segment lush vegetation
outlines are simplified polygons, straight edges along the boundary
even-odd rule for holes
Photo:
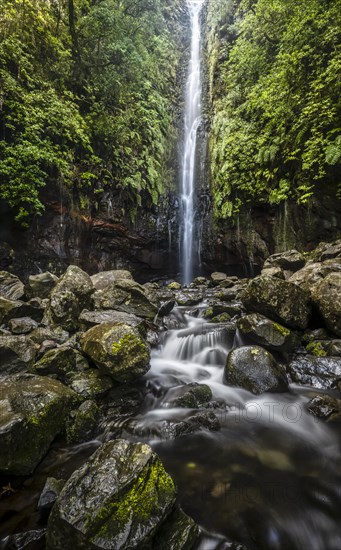
[[[179,49],[174,37],[179,35],[177,15],[180,0],[170,3],[166,0],[0,0],[0,197],[12,207],[17,220],[26,225],[31,216],[42,211],[41,191],[46,185],[65,186],[81,205],[93,204],[107,188],[122,207],[129,210],[133,217],[142,200],[147,204],[156,203],[165,185],[170,179],[168,159],[174,134],[173,116],[177,99],[176,70],[179,59]]]
[[[340,181],[341,139],[340,111],[341,83],[340,79],[341,61],[340,51],[341,0],[270,0],[217,0],[208,4],[208,58],[210,97],[212,109],[212,128],[210,145],[212,181],[217,217],[231,217],[246,203],[264,203],[277,204],[289,198],[299,203],[306,202],[327,183],[333,186],[336,194]]]

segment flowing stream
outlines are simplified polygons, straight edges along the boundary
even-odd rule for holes
[[[182,163],[181,196],[183,218],[182,223],[181,255],[182,283],[188,285],[193,278],[193,253],[195,233],[194,221],[195,215],[195,207],[194,203],[196,155],[198,131],[201,120],[201,103],[202,89],[201,74],[200,51],[201,36],[200,23],[200,13],[204,0],[187,0],[191,21],[191,50],[188,79],[186,86],[185,109],[185,124],[184,147]]]

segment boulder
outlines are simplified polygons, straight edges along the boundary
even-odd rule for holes
[[[100,409],[94,401],[89,400],[82,403],[76,411],[72,411],[66,425],[66,439],[69,444],[78,444],[90,440],[96,432],[96,428],[99,420],[100,413]]]
[[[101,272],[91,276],[91,280],[93,285],[96,290],[102,290],[112,286],[118,279],[133,280],[132,274],[127,270],[113,270],[109,271]]]
[[[84,399],[97,399],[102,397],[108,393],[113,386],[113,380],[95,368],[91,368],[85,371],[73,374],[66,382],[70,388]]]
[[[189,307],[190,306],[199,304],[203,299],[203,297],[202,293],[197,291],[198,290],[188,290],[190,291],[185,291],[177,293],[176,296],[176,301],[178,305],[183,306]]]
[[[47,340],[55,342],[55,344],[62,344],[66,342],[69,338],[69,333],[60,327],[55,326],[53,327],[39,327],[35,329],[30,333],[30,337],[36,344],[40,345]]]
[[[88,370],[89,366],[87,359],[78,351],[65,344],[61,346],[47,351],[39,361],[35,363],[34,368],[35,372],[40,375],[56,375],[60,380],[64,382],[78,371]]]
[[[264,267],[261,272],[262,277],[263,276],[267,276],[276,277],[283,280],[286,278],[284,274],[284,272],[282,268],[273,266],[274,267],[268,266],[270,267]]]
[[[178,507],[176,507],[172,514],[168,517],[157,532],[153,543],[152,550],[192,550],[199,536],[200,531],[193,519],[188,516]]]
[[[220,423],[216,415],[211,411],[197,411],[182,420],[160,420],[157,424],[157,433],[164,439],[171,440],[202,431],[218,431],[220,428]],[[141,433],[141,435],[150,435]]]
[[[19,301],[15,300],[11,300],[4,298],[0,297],[0,323],[8,323],[12,319],[18,318],[29,317],[39,323],[42,319],[44,314],[44,308],[40,305],[36,305],[36,303],[24,302]]]
[[[242,294],[242,301],[246,309],[261,314],[290,328],[297,329],[304,329],[307,327],[310,317],[309,295],[299,287],[290,282],[271,277],[258,276],[250,282]]]
[[[45,513],[50,511],[65,484],[65,480],[58,480],[52,477],[48,477],[46,481],[45,485],[40,496],[37,507],[39,511]]]
[[[141,285],[132,280],[117,279],[114,284],[102,290],[97,290],[94,295],[95,306],[96,310],[111,309],[118,310],[152,320],[157,313],[158,309],[156,294],[155,292],[145,288]]]
[[[139,443],[130,443],[124,440],[115,440],[102,445],[82,467],[72,474],[64,487],[53,508],[48,522],[47,543],[47,550],[63,550],[67,548],[110,549],[121,550],[136,548],[150,548],[157,531],[172,511],[175,503],[175,487],[171,478],[165,471],[159,459],[147,444]]]
[[[101,310],[93,311],[83,310],[79,318],[81,326],[86,330],[92,327],[106,322],[115,323],[124,323],[134,327],[144,328],[145,320],[138,316],[121,311],[113,310]]]
[[[67,270],[62,276],[50,294],[50,299],[47,311],[47,319],[52,323],[60,326],[67,331],[73,331],[79,329],[79,315],[83,309],[91,309],[92,301],[93,285],[89,275],[76,266],[69,266]]]
[[[210,277],[212,282],[214,286],[217,286],[227,279],[227,274],[220,272],[213,272]]]
[[[190,408],[199,408],[200,406],[207,405],[212,399],[212,392],[209,386],[205,384],[192,383],[185,385],[172,388],[168,391],[165,400],[167,403],[173,407]]]
[[[289,279],[289,281],[299,286],[306,291],[310,291],[313,285],[319,282],[324,278],[331,273],[337,272],[341,272],[341,258],[327,260],[321,263],[307,263],[305,267],[292,275]]]
[[[33,275],[29,276],[29,280],[25,290],[26,294],[29,298],[38,297],[42,299],[48,298],[51,292],[58,282],[58,277],[50,272],[46,272]]]
[[[284,392],[288,390],[288,380],[284,368],[277,363],[274,358],[269,352],[258,346],[247,346],[233,349],[228,355],[224,374],[225,384],[243,388],[257,395],[266,392]]]
[[[31,332],[35,329],[38,328],[38,323],[34,320],[29,317],[24,317],[22,318],[12,319],[8,322],[8,326],[10,330],[13,334],[27,334]]]
[[[279,324],[272,321],[260,314],[256,313],[252,313],[243,317],[237,321],[237,326],[241,334],[260,345],[275,351],[286,352],[290,352],[298,345],[299,341],[298,337],[289,329]]]
[[[64,386],[58,381],[49,378],[26,374],[19,374],[2,378],[0,388],[0,446],[1,450],[0,457],[0,472],[4,474],[19,475],[28,475],[32,472],[46,453],[55,437],[63,430],[66,417],[78,399],[75,393]]]
[[[334,386],[337,379],[341,377],[341,358],[333,357],[318,357],[311,355],[298,355],[288,364],[288,372],[290,375],[292,380],[298,384],[312,386],[319,389],[329,389]]]
[[[313,302],[322,316],[328,329],[335,333],[337,336],[341,337],[341,272],[335,272],[328,275],[322,280],[314,285],[311,289],[311,294]]]
[[[177,291],[182,289],[181,284],[175,281],[173,281],[167,285],[167,288],[170,290]]]
[[[19,300],[24,297],[25,292],[24,285],[17,276],[11,274],[11,273],[4,271],[0,271],[0,296],[10,300]]]
[[[0,375],[16,373],[29,370],[33,365],[36,353],[36,347],[33,341],[28,336],[22,335],[0,335]]]
[[[307,405],[307,408],[309,412],[318,418],[331,422],[336,421],[341,421],[341,400],[332,397],[327,395],[317,395],[310,400]]]
[[[149,370],[150,350],[148,345],[137,329],[126,324],[122,323],[103,323],[90,329],[81,336],[81,346],[83,351],[95,364],[100,369],[106,374],[118,382],[126,383],[134,381]]]
[[[305,263],[306,263],[304,257],[301,253],[294,249],[291,250],[275,254],[268,257],[264,264],[264,269],[275,267],[279,267],[285,271],[295,272],[304,267]]]

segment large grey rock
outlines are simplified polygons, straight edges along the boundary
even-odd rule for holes
[[[24,285],[17,276],[11,274],[11,273],[4,271],[0,271],[0,296],[6,298],[10,300],[19,300],[24,297]]]
[[[116,381],[125,383],[134,381],[149,370],[150,350],[148,345],[141,335],[139,331],[135,328],[123,323],[103,323],[90,329],[81,336],[81,346],[83,351],[95,364],[100,369]]]
[[[252,280],[250,282],[242,294],[242,301],[246,309],[256,313],[260,313],[269,318],[293,329],[304,329],[307,327],[310,317],[309,295],[295,284],[272,277],[259,276]]]
[[[156,532],[173,510],[175,502],[175,489],[173,481],[165,471],[159,459],[148,445],[140,443],[130,443],[124,440],[117,440],[102,445],[92,456],[87,463],[74,473],[65,485],[52,510],[48,523],[47,550],[64,550],[68,548],[105,549],[126,550],[136,548],[150,548]]]
[[[217,286],[227,279],[227,274],[220,272],[213,272],[210,277],[213,284],[213,285]]]
[[[147,289],[133,280],[123,279],[117,279],[113,285],[107,287],[102,290],[97,290],[94,294],[95,307],[97,310],[110,309],[122,311],[152,320],[157,313],[158,307],[156,295],[155,291]]]
[[[289,329],[281,325],[270,320],[262,315],[257,313],[253,313],[243,317],[237,321],[237,326],[241,334],[260,345],[275,351],[286,352],[292,351],[298,344],[299,340],[295,334]]]
[[[341,376],[341,358],[333,357],[318,357],[310,355],[303,356],[299,355],[290,362],[288,366],[288,371],[293,381],[302,385],[308,385],[320,389],[328,389],[334,386],[336,382]]]
[[[66,380],[67,385],[84,399],[97,399],[102,397],[108,393],[113,386],[113,382],[111,378],[107,376],[95,368],[90,368],[88,370],[74,374]]]
[[[133,276],[129,271],[125,270],[112,270],[110,271],[101,272],[91,276],[91,278],[93,285],[96,290],[102,290],[113,285],[118,279],[133,280]]]
[[[313,302],[317,307],[325,322],[328,329],[335,333],[336,335],[341,337],[341,272],[335,272],[328,275],[322,280],[316,284],[311,289],[311,294]]]
[[[38,328],[38,323],[34,320],[29,317],[24,317],[22,318],[12,319],[8,322],[8,326],[10,330],[13,334],[27,334],[31,332],[35,329]]]
[[[0,335],[0,375],[7,374],[11,374],[29,370],[33,365],[36,353],[36,348],[34,343],[28,336],[22,335]]]
[[[47,317],[52,323],[60,326],[67,331],[73,331],[79,328],[79,315],[83,309],[91,309],[92,301],[93,285],[89,275],[76,266],[69,266],[67,270],[62,276],[50,294],[50,299],[47,311]]]
[[[46,453],[55,437],[63,430],[65,420],[69,412],[78,399],[75,393],[65,387],[59,382],[46,377],[41,377],[28,374],[18,374],[2,378],[0,386],[0,472],[4,474],[19,475],[27,475],[31,473]]]
[[[319,282],[331,273],[337,272],[341,272],[341,258],[336,258],[327,260],[321,263],[312,263],[310,262],[302,269],[293,274],[290,278],[289,281],[299,286],[304,290],[309,292],[314,285]]]
[[[288,380],[284,368],[277,363],[274,358],[269,352],[258,346],[244,346],[233,350],[228,354],[224,375],[226,384],[243,388],[255,394],[261,394],[265,392],[284,392],[288,390]]]
[[[8,323],[12,319],[27,317],[29,317],[39,323],[42,319],[44,314],[44,308],[41,306],[34,303],[18,301],[19,300],[11,300],[4,298],[0,297],[0,323]]]
[[[121,311],[113,310],[99,310],[93,311],[83,310],[79,318],[82,328],[83,326],[86,330],[92,327],[106,322],[117,323],[124,323],[134,327],[144,327],[145,320],[138,316]]]
[[[78,371],[88,370],[89,366],[87,359],[78,351],[65,344],[57,348],[47,351],[39,361],[35,363],[34,368],[36,373],[40,375],[56,375],[60,380],[64,382]]]
[[[35,275],[29,276],[28,284],[26,287],[26,295],[30,297],[38,297],[42,299],[48,298],[51,292],[58,282],[58,277],[50,272],[46,272]]]
[[[264,264],[264,269],[274,267],[278,267],[286,271],[295,272],[304,267],[305,263],[305,259],[301,253],[294,249],[291,250],[275,254],[268,257]]]

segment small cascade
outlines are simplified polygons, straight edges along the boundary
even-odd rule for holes
[[[194,240],[196,236],[195,221],[195,201],[196,157],[198,132],[201,121],[201,99],[202,93],[200,47],[201,42],[200,15],[201,10],[204,0],[187,0],[191,21],[191,53],[188,78],[186,86],[185,109],[185,124],[184,147],[182,162],[181,195],[182,213],[182,230],[180,257],[183,284],[189,285],[193,277],[193,268],[194,260],[193,256],[194,244]]]

